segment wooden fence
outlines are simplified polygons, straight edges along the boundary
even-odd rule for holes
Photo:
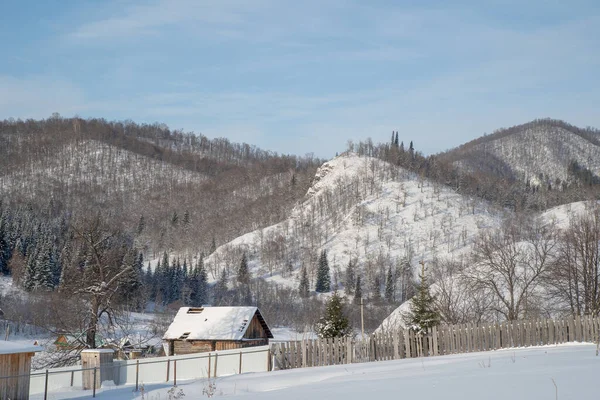
[[[559,320],[544,319],[529,321],[518,321],[490,324],[471,324],[438,326],[426,335],[417,334],[413,331],[408,330],[390,331],[371,335],[364,340],[347,338],[341,338],[295,341],[271,344],[271,350],[275,369],[284,369],[342,364],[430,356],[486,351],[502,349],[557,344],[571,342],[598,342],[600,338],[600,318],[584,317],[570,317]]]

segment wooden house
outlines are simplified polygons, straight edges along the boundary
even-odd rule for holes
[[[181,307],[163,338],[163,343],[166,355],[175,355],[188,354],[266,345],[273,336],[263,317],[257,307]]]
[[[0,399],[23,400],[29,399],[31,360],[35,353],[42,350],[41,346],[33,345],[26,345],[5,341],[0,341]]]

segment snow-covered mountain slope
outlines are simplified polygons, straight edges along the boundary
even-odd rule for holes
[[[42,192],[49,196],[56,191],[66,191],[62,194],[76,193],[83,186],[90,188],[101,188],[103,195],[111,196],[120,192],[135,192],[148,194],[150,190],[158,185],[167,185],[173,189],[178,185],[200,182],[207,178],[203,175],[191,171],[94,140],[85,140],[66,145],[56,152],[42,156],[22,168],[0,175],[0,188],[3,193],[17,193],[27,196],[33,196],[38,192]]]
[[[447,153],[456,160],[457,164],[471,170],[505,171],[510,170],[516,178],[533,185],[548,184],[555,185],[557,179],[563,182],[567,182],[573,179],[568,170],[571,162],[576,161],[580,166],[588,169],[597,176],[600,176],[600,147],[598,143],[600,136],[591,131],[580,130],[559,121],[541,120],[500,131],[492,135],[480,138]],[[491,163],[495,165],[485,165]]]
[[[456,307],[466,310],[468,305],[458,303],[469,302],[469,297],[464,295],[466,288],[463,284],[463,277],[491,273],[485,266],[474,264],[468,264],[463,271],[445,271],[442,279],[432,284],[429,289],[433,295],[446,299],[450,296],[456,296],[452,301]],[[600,205],[599,201],[581,201],[554,207],[534,216],[534,223],[547,227],[556,233],[569,228],[571,221],[592,212]],[[539,247],[535,248],[535,242],[525,240],[514,244],[516,250],[513,254],[523,266],[528,266],[535,262],[535,253],[539,256],[542,249],[554,249],[554,240],[549,240],[547,248],[538,242]],[[406,327],[406,318],[410,311],[410,299],[397,307],[381,324],[375,331],[379,332]],[[531,295],[545,294],[543,287],[536,287]],[[516,288],[520,284],[519,279],[514,279]],[[533,254],[534,258],[530,258]]]
[[[223,268],[230,276],[235,276],[243,253],[247,253],[252,274],[292,287],[297,287],[300,269],[306,265],[313,289],[319,252],[327,250],[333,285],[343,289],[344,271],[351,260],[356,261],[359,273],[363,276],[363,287],[369,287],[377,276],[383,286],[385,271],[406,262],[414,266],[421,260],[459,257],[469,250],[473,237],[482,229],[498,225],[501,213],[474,198],[466,198],[443,186],[420,178],[398,167],[374,158],[345,154],[323,164],[319,170],[303,202],[297,205],[287,219],[275,225],[248,233],[220,247],[204,263],[212,274],[212,279],[217,279]]]

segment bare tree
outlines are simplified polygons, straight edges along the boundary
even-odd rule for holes
[[[65,280],[65,285],[60,289],[64,293],[70,292],[77,298],[82,299],[87,306],[87,313],[83,316],[86,347],[91,348],[97,348],[96,337],[100,320],[104,316],[108,317],[109,324],[113,323],[117,295],[121,286],[125,284],[134,271],[133,259],[129,256],[133,240],[118,228],[106,226],[99,214],[94,217],[82,219],[74,225],[74,239],[85,256],[85,261],[83,267],[71,264],[68,268],[69,279]]]
[[[522,216],[507,220],[499,229],[481,233],[477,239],[473,250],[472,265],[467,272],[467,279],[473,287],[491,291],[497,301],[493,309],[508,320],[514,320],[526,317],[528,311],[539,308],[541,279],[546,273],[552,262],[552,257],[556,243],[553,226],[542,226],[535,221],[527,220]]]
[[[596,207],[590,212],[571,219],[569,228],[562,232],[560,236],[559,255],[552,267],[548,282],[549,297],[559,302],[556,307],[575,315],[599,315],[600,309],[600,209]]]

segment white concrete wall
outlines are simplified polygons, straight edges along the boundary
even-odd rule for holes
[[[147,358],[139,360],[139,385],[146,384],[168,382],[173,382],[176,367],[178,381],[206,378],[210,369],[211,378],[215,376],[215,365],[217,377],[240,373],[240,353],[242,364],[242,373],[267,371],[269,363],[269,346],[260,346],[241,349],[167,357]],[[73,374],[73,388],[82,389],[82,375],[81,366],[58,368],[49,370],[48,392],[71,387],[71,378]],[[135,385],[136,379],[136,365],[138,360],[118,361],[114,360],[114,385]],[[41,375],[32,376],[30,382],[30,395],[44,393],[45,378],[44,371],[32,371],[33,374],[41,373]],[[169,375],[167,379],[167,364]]]

